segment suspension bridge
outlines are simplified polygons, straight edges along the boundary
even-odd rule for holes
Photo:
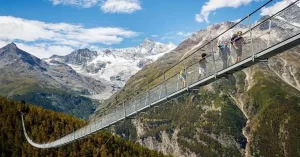
[[[194,90],[196,90],[205,85],[215,81],[220,78],[225,77],[260,62],[267,62],[269,58],[292,48],[300,44],[300,24],[296,21],[300,22],[300,15],[299,0],[292,2],[287,6],[273,15],[266,16],[263,20],[257,20],[255,19],[263,8],[271,4],[271,0],[238,22],[231,25],[227,30],[213,38],[207,42],[191,50],[186,57],[159,76],[152,81],[152,88],[145,88],[146,90],[128,101],[123,101],[114,109],[108,114],[71,133],[51,142],[45,143],[36,143],[27,135],[23,114],[21,114],[23,131],[27,140],[32,146],[43,149],[59,147],[73,142],[86,137],[126,119],[131,118],[142,112],[146,111],[153,107],[161,105],[165,102]],[[242,30],[242,36],[246,41],[243,46],[243,51],[242,60],[237,63],[230,62],[227,66],[223,66],[222,62],[219,58],[217,45],[219,44],[221,39],[230,38],[235,31]],[[198,59],[202,52],[209,54],[207,58],[208,61],[206,75],[199,75],[198,71],[199,67],[198,63]],[[178,74],[183,68],[186,73],[186,85],[182,87],[181,80]]]

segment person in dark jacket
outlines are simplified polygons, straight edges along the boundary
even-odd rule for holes
[[[235,34],[234,37],[232,39],[232,44],[235,51],[237,55],[236,62],[237,63],[241,61],[242,55],[243,44],[245,44],[245,41],[243,37],[242,36],[242,31],[238,31],[236,36]]]
[[[228,59],[230,55],[230,50],[228,46],[228,43],[225,41],[224,41],[218,46],[219,48],[219,55],[223,62],[223,69],[227,68],[228,66]]]

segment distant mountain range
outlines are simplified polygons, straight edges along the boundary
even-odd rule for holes
[[[140,70],[145,66],[155,61],[160,57],[174,49],[176,47],[173,43],[165,44],[155,42],[149,39],[145,39],[143,43],[135,47],[126,48],[122,49],[104,49],[97,52],[86,49],[80,49],[73,52],[68,55],[64,56],[60,56],[54,55],[47,59],[44,60],[49,63],[58,61],[68,65],[73,68],[76,72],[85,76],[91,77],[98,80],[103,80],[107,81],[111,89],[107,90],[103,93],[93,93],[94,96],[91,96],[91,98],[100,99],[106,99],[125,85],[126,81],[133,75]]]
[[[48,59],[42,60],[18,48],[16,44],[12,43],[0,49],[0,95],[8,97],[19,101],[24,100],[28,103],[45,107],[56,111],[68,113],[76,116],[85,119],[94,111],[95,107],[99,105],[99,101],[90,98],[103,99],[108,98],[111,94],[120,88],[128,79],[145,65],[150,63],[176,46],[172,44],[164,45],[147,39],[144,43],[137,47],[133,48],[106,50],[99,52],[82,49],[73,52],[66,56],[60,56],[54,55]]]

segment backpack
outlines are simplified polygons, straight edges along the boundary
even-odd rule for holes
[[[179,74],[183,79],[185,79],[186,75],[184,71],[182,69]]]
[[[225,48],[225,45],[223,44],[221,44],[218,46],[221,50]]]
[[[232,38],[231,39],[231,45],[233,43],[238,36],[237,34],[233,34]]]

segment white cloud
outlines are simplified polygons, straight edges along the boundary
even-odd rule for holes
[[[190,32],[177,32],[177,35],[187,37],[192,35],[194,33]]]
[[[101,6],[101,10],[105,13],[124,13],[129,14],[142,9],[141,5],[139,0],[49,0],[52,1],[53,5],[60,5],[75,6],[83,8],[89,8],[94,6],[99,5]]]
[[[7,16],[0,16],[0,39],[5,40],[16,40],[16,39],[29,42],[30,41],[47,40],[60,43],[62,42],[67,45],[78,46],[81,44],[97,44],[99,43],[108,45],[120,43],[124,38],[129,38],[138,35],[138,33],[125,29],[117,27],[105,27],[85,28],[80,25],[75,25],[64,23],[46,23],[38,21],[29,20]]]
[[[177,35],[184,35],[184,33],[182,32],[177,32]]]
[[[93,6],[97,4],[99,0],[49,0],[53,2],[53,5],[60,5],[58,4],[67,5],[76,6],[84,8],[88,8]]]
[[[240,17],[239,19],[237,19],[230,22],[232,22],[236,23],[242,20],[241,19]]]
[[[263,7],[261,12],[261,16],[272,15],[283,9],[293,2],[297,1],[295,0],[284,0],[279,2],[278,2],[273,5],[274,6],[267,7]],[[300,6],[300,4],[297,5]]]
[[[44,44],[39,44],[29,45],[21,43],[16,43],[17,46],[21,49],[32,54],[32,55],[36,56],[40,58],[47,58],[55,54],[60,55],[65,55],[69,54],[69,53],[74,51],[75,50],[71,47],[69,46],[51,45],[50,45],[43,43]]]
[[[69,51],[77,48],[88,47],[92,45],[103,44],[108,45],[117,44],[121,42],[126,38],[131,38],[137,36],[139,33],[122,28],[116,27],[105,27],[85,28],[84,26],[65,23],[48,23],[37,21],[29,20],[7,16],[0,16],[0,43],[6,43],[14,41],[24,43],[21,47],[28,49],[25,51],[35,51],[31,53],[40,54],[38,57],[45,57],[45,53],[54,53],[55,50],[58,55],[63,55],[67,51]],[[46,44],[44,48],[39,45],[33,45],[37,43],[42,43]]]
[[[209,0],[209,1],[205,3],[202,7],[200,14],[196,14],[195,16],[195,20],[198,22],[202,22],[204,21],[209,22],[208,17],[210,13],[211,12],[221,8],[230,7],[236,8],[243,5],[246,5],[253,1],[259,1],[257,0]]]
[[[150,36],[156,38],[159,36],[155,34],[153,35]]]
[[[141,10],[142,8],[140,4],[139,0],[105,0],[101,5],[101,10],[105,13],[132,13],[136,11]]]
[[[165,34],[159,39],[164,40],[168,40],[175,41],[173,40],[180,41],[181,41],[191,36],[192,35],[194,34],[191,32],[184,32],[180,31],[178,32],[169,32]]]

